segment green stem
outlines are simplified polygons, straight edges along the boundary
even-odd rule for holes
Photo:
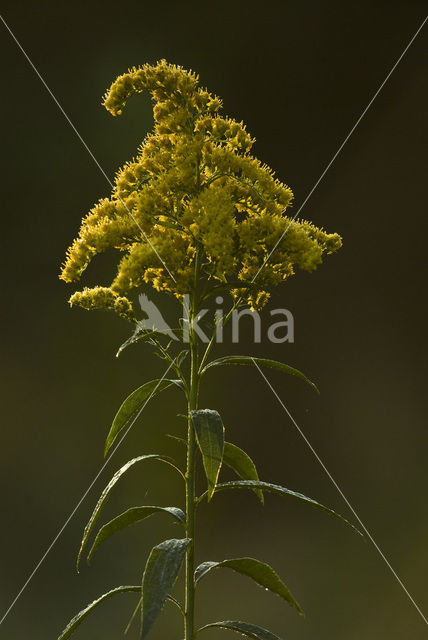
[[[195,602],[195,587],[194,582],[195,560],[195,477],[196,442],[195,434],[191,418],[191,411],[197,409],[198,405],[199,386],[200,378],[199,373],[198,338],[193,326],[194,319],[198,312],[199,298],[198,300],[200,269],[200,256],[198,250],[195,262],[195,281],[190,303],[189,318],[189,339],[191,367],[188,403],[188,436],[186,482],[186,537],[191,539],[186,558],[185,595],[185,640],[194,640],[195,634],[194,622]]]

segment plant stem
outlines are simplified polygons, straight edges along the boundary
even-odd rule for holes
[[[191,366],[188,406],[188,436],[186,482],[186,537],[191,539],[186,558],[185,593],[185,640],[194,640],[195,633],[194,624],[195,596],[194,576],[195,564],[195,469],[196,443],[194,430],[191,417],[191,411],[197,409],[198,405],[199,385],[200,380],[198,352],[198,338],[193,326],[194,319],[198,312],[199,297],[200,257],[198,251],[195,262],[195,276],[194,287],[190,301],[189,320],[189,339]]]

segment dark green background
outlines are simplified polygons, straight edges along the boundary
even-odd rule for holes
[[[274,372],[268,377],[421,607],[427,611],[428,532],[424,360],[426,298],[423,278],[426,254],[426,188],[422,168],[426,34],[422,32],[301,214],[344,237],[344,248],[313,275],[300,274],[278,290],[270,307],[287,307],[295,314],[296,342],[290,345],[251,345],[251,327],[233,351],[274,357],[302,369],[321,387],[320,398],[303,385]],[[422,21],[423,2],[115,2],[4,2],[2,13],[108,175],[132,155],[151,124],[150,100],[135,97],[121,118],[113,119],[99,104],[109,83],[129,66],[163,58],[199,72],[202,83],[224,98],[225,113],[245,121],[257,140],[254,152],[293,188],[299,206]],[[113,355],[129,328],[109,314],[68,310],[67,299],[72,289],[56,279],[60,264],[83,216],[98,198],[109,194],[109,186],[4,28],[1,33],[3,370],[1,383],[3,424],[0,463],[2,505],[0,614],[6,609],[102,464],[103,443],[111,418],[124,396],[138,384],[162,374],[164,365],[142,346],[116,360]],[[221,495],[199,513],[199,560],[252,555],[273,564],[306,610],[306,619],[299,618],[287,605],[238,576],[224,572],[207,578],[198,595],[199,622],[240,617],[267,626],[289,640],[422,640],[427,628],[371,544],[321,513],[269,496],[263,510],[252,495],[233,493]],[[136,453],[163,451],[180,456],[179,446],[163,437],[166,430],[178,434],[184,427],[174,415],[183,410],[178,391],[155,399],[121,447],[0,629],[1,640],[54,640],[70,616],[109,587],[138,582],[147,552],[157,541],[180,533],[160,516],[119,536],[98,553],[90,570],[75,575],[74,562],[81,532],[99,492],[117,467]],[[241,368],[211,371],[202,394],[202,404],[222,412],[230,440],[244,446],[258,464],[261,477],[307,493],[348,516],[347,507],[257,372]],[[182,491],[172,472],[154,467],[135,470],[118,487],[107,514],[139,502],[180,504]],[[123,596],[103,607],[78,633],[81,640],[119,639],[134,603],[134,596]],[[153,640],[182,638],[179,615],[168,606],[152,634]],[[103,257],[89,271],[84,283],[108,281],[115,261]],[[166,317],[171,319],[179,307],[161,299]],[[234,636],[221,631],[206,633],[207,640]]]

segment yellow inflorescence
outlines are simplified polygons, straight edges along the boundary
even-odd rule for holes
[[[86,288],[82,291],[76,292],[72,295],[69,302],[71,306],[76,305],[88,310],[97,309],[107,309],[112,310],[122,317],[134,322],[136,321],[135,315],[130,301],[125,297],[120,296],[107,287],[95,287],[90,289]]]
[[[119,115],[132,94],[149,91],[154,101],[154,132],[146,137],[135,160],[129,162],[117,173],[112,198],[100,200],[83,220],[78,237],[69,249],[60,277],[67,282],[78,280],[94,256],[111,248],[123,252],[116,277],[110,287],[97,287],[74,293],[69,302],[87,309],[100,308],[110,309],[131,321],[135,320],[132,304],[126,296],[130,290],[146,282],[158,290],[166,290],[179,297],[191,291],[194,284],[194,261],[197,250],[202,253],[203,275],[221,282],[241,280],[250,283],[255,276],[258,288],[238,289],[252,308],[261,308],[268,300],[270,290],[293,273],[296,266],[310,272],[321,263],[323,253],[332,253],[341,246],[340,235],[327,233],[304,221],[293,221],[284,214],[293,197],[291,190],[276,179],[271,169],[250,155],[253,140],[242,123],[220,116],[221,100],[198,86],[198,77],[193,73],[163,62],[132,69],[114,82],[105,96],[104,105],[114,115]],[[266,264],[260,269],[276,244],[276,249]]]

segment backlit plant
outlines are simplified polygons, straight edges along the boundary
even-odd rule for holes
[[[136,592],[141,621],[140,638],[148,636],[166,601],[174,603],[183,615],[185,640],[193,640],[205,629],[227,629],[256,640],[279,640],[276,635],[256,625],[234,620],[208,623],[198,630],[195,626],[195,592],[200,581],[217,568],[228,568],[253,579],[256,583],[278,595],[301,613],[301,607],[271,566],[249,557],[196,563],[195,513],[202,500],[210,501],[217,492],[232,489],[251,489],[263,504],[264,491],[297,500],[341,518],[337,514],[308,497],[275,484],[260,481],[254,463],[243,450],[225,440],[225,430],[219,412],[198,407],[200,385],[209,369],[232,364],[275,368],[312,384],[300,371],[276,361],[242,355],[211,359],[218,323],[225,324],[236,307],[262,308],[267,302],[272,289],[294,273],[296,268],[312,271],[321,263],[323,254],[333,253],[342,245],[338,234],[329,234],[305,221],[291,219],[285,213],[292,200],[291,189],[277,180],[271,170],[249,153],[254,142],[243,124],[219,115],[222,105],[220,98],[199,87],[197,75],[164,62],[132,69],[112,83],[103,104],[114,115],[120,115],[128,99],[135,93],[150,92],[154,103],[154,130],[144,140],[136,157],[118,171],[112,196],[99,201],[84,219],[78,236],[68,251],[61,278],[67,282],[77,281],[94,256],[111,248],[122,252],[115,279],[110,285],[87,288],[70,296],[70,304],[88,309],[110,309],[134,325],[133,334],[119,350],[142,341],[151,345],[168,364],[164,377],[144,383],[126,398],[114,419],[105,446],[106,455],[132,425],[150,399],[167,388],[179,387],[186,405],[187,435],[181,442],[187,449],[187,465],[182,470],[177,462],[162,454],[140,454],[117,471],[103,492],[84,531],[78,564],[114,486],[130,467],[152,459],[172,466],[185,484],[184,508],[147,505],[132,507],[100,528],[88,552],[88,559],[111,535],[156,513],[166,513],[184,528],[182,538],[167,540],[152,548],[139,585],[116,587],[93,602],[71,621],[59,638],[66,640],[97,605],[119,592]],[[167,339],[164,334],[143,324],[131,296],[146,283],[179,298],[185,304],[187,319],[172,331],[177,340]],[[202,344],[195,327],[203,304],[220,292],[231,294],[228,314],[213,317],[209,344]],[[180,602],[170,594],[183,564],[185,568],[184,596]],[[195,484],[196,465],[202,462],[208,488],[198,496]],[[239,479],[227,482],[219,481],[222,464],[231,468]]]

